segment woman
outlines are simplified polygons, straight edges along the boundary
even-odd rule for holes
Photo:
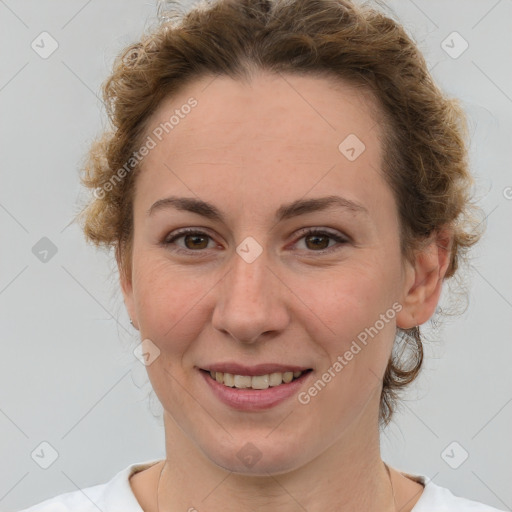
[[[423,57],[401,27],[382,14],[342,0],[221,0],[204,5],[177,21],[172,18],[121,55],[103,90],[114,128],[94,144],[82,181],[95,195],[82,217],[86,238],[98,245],[114,246],[124,300],[134,328],[140,331],[141,351],[153,387],[164,409],[166,458],[131,465],[107,483],[55,497],[26,510],[92,510],[133,512],[254,510],[283,511],[491,511],[496,509],[456,496],[422,476],[404,474],[386,465],[380,457],[379,430],[391,421],[399,390],[414,380],[424,358],[419,327],[435,314],[444,280],[454,276],[465,253],[479,239],[477,209],[471,203],[463,114],[455,101],[445,98],[431,80]]]

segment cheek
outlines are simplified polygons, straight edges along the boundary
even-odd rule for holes
[[[179,270],[168,262],[155,259],[148,255],[139,259],[134,287],[142,337],[151,339],[163,351],[177,353],[183,352],[197,337],[204,324],[207,313],[206,308],[207,294],[216,281],[208,276],[199,277],[191,271]]]
[[[341,270],[321,280],[317,280],[315,286],[303,287],[308,290],[308,302],[318,318],[316,322],[311,323],[309,328],[311,338],[321,342],[323,350],[327,357],[325,363],[327,368],[348,351],[348,371],[344,373],[373,371],[378,375],[383,371],[382,367],[386,365],[395,335],[395,323],[396,311],[393,307],[395,296],[392,289],[393,274],[385,271],[377,261],[372,265],[368,260],[363,264],[346,266]]]
[[[392,297],[382,287],[382,282],[376,282],[378,274],[353,268],[353,273],[344,274],[337,279],[325,280],[323,291],[319,288],[307,299],[322,321],[314,323],[318,328],[309,328],[309,336],[321,347],[322,353],[321,363],[318,368],[316,379],[308,389],[301,395],[302,403],[308,400],[319,410],[323,411],[321,415],[322,421],[338,425],[341,432],[349,426],[351,419],[359,415],[370,399],[378,401],[378,393],[390,354],[395,334],[395,319],[396,312],[392,307]],[[383,314],[386,320],[380,319]]]
[[[383,278],[385,274],[384,269],[380,269],[367,260],[365,261],[361,258],[360,262],[350,263],[332,272],[326,272],[324,276],[318,272],[318,278],[308,278],[304,283],[302,293],[314,307],[321,319],[326,318],[325,323],[335,330],[342,330],[336,334],[347,333],[357,326],[361,327],[378,314],[390,296]]]

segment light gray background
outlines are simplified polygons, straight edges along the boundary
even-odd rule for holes
[[[1,161],[0,214],[0,327],[1,343],[0,430],[1,434],[0,511],[17,510],[57,494],[104,482],[130,463],[164,456],[163,427],[151,414],[160,412],[160,403],[146,400],[150,389],[144,366],[130,353],[139,340],[128,321],[113,264],[113,256],[87,245],[77,224],[71,224],[81,193],[77,173],[89,143],[107,123],[98,92],[116,54],[156,20],[154,0],[24,1],[0,0],[0,30],[2,62],[0,76]],[[512,113],[512,0],[399,0],[387,2],[419,44],[439,85],[449,94],[461,98],[469,116],[472,135],[471,162],[487,216],[487,234],[474,252],[468,310],[431,335],[424,371],[382,438],[383,459],[400,470],[423,474],[457,494],[512,511],[512,426],[512,392],[510,362],[512,358],[512,273],[510,263],[512,193],[511,153]],[[30,46],[43,30],[49,32],[60,46],[48,59],[42,59]],[[47,469],[42,469],[30,456],[45,440],[55,448],[59,458]],[[440,45],[455,30],[469,43],[469,48],[455,60]],[[58,250],[45,264],[31,250],[42,237],[48,237]],[[456,470],[446,464],[462,457],[464,449],[470,457]],[[454,452],[444,449],[456,440]]]

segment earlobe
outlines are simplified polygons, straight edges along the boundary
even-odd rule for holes
[[[440,231],[432,242],[416,254],[414,267],[409,267],[411,271],[405,284],[405,288],[402,304],[403,308],[397,316],[397,326],[404,329],[408,329],[424,323],[430,319],[435,311],[441,294],[443,282],[450,263],[453,238],[451,230],[445,229]]]

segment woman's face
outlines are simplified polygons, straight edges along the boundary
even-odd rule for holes
[[[230,470],[256,474],[293,470],[349,439],[354,444],[376,430],[382,379],[400,320],[401,301],[415,279],[407,266],[402,267],[397,209],[394,198],[381,173],[380,128],[370,110],[371,98],[349,85],[335,85],[322,78],[260,75],[249,85],[223,77],[199,80],[160,106],[151,119],[145,142],[150,150],[143,160],[134,201],[134,233],[131,283],[122,282],[127,308],[150,354],[146,371],[165,411],[166,429],[218,465]],[[213,380],[205,370],[221,364],[241,365],[223,373],[256,375],[311,369],[295,382],[278,385],[280,375],[255,380],[233,377],[236,385],[270,386],[265,390],[241,390]],[[188,204],[167,202],[151,208],[156,202],[171,197],[189,199]],[[337,196],[337,202],[310,201]]]

